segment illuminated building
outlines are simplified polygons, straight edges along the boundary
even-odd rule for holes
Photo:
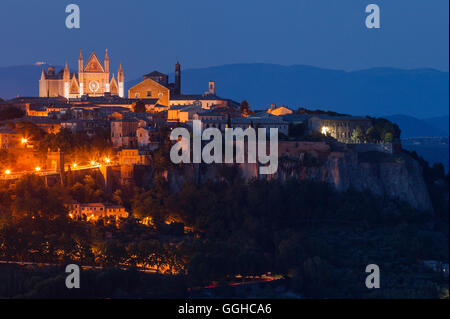
[[[124,73],[121,63],[116,77],[110,74],[110,62],[107,49],[106,51],[103,66],[94,51],[90,56],[85,65],[81,49],[78,61],[78,73],[71,73],[67,61],[64,68],[56,74],[55,67],[49,67],[47,71],[42,70],[39,82],[39,97],[54,97],[77,98],[86,95],[93,96],[116,95],[120,97],[124,97]]]
[[[291,114],[295,113],[289,108],[284,106],[278,107],[277,108],[275,104],[272,104],[270,108],[267,111],[267,113],[269,113],[273,115],[279,116],[284,115]]]
[[[106,204],[102,203],[77,203],[75,202],[69,206],[69,217],[76,219],[81,219],[86,218],[87,221],[94,221],[100,218],[111,217],[115,217],[116,219],[123,218],[127,218],[129,214],[123,206]]]
[[[19,145],[21,139],[19,134],[16,132],[6,127],[0,127],[0,149],[9,149]]]

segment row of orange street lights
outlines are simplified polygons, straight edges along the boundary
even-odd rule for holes
[[[28,143],[28,139],[26,138],[21,138],[21,144],[26,144]],[[4,172],[5,175],[11,175],[12,171],[10,169],[6,169]],[[36,167],[35,169],[36,171],[40,171],[41,169],[40,167]]]
[[[4,172],[5,175],[11,175],[12,171],[10,169],[6,169]],[[34,168],[36,172],[40,172],[42,167],[38,166]],[[104,159],[105,163],[109,164],[111,162],[110,158],[106,158]],[[92,160],[90,163],[92,166],[97,165],[97,162],[96,162]],[[74,168],[75,168],[79,165],[77,163],[73,163],[72,166]],[[22,140],[27,140],[25,139],[24,139]]]
[[[90,160],[90,165],[93,166],[98,165],[99,163],[93,160],[91,162]],[[105,163],[109,164],[111,162],[110,158],[106,158],[104,159]],[[77,163],[73,163],[72,166],[74,168],[75,168],[79,165]]]
[[[5,175],[9,175],[13,172],[9,169],[6,169],[4,172]],[[38,167],[35,167],[35,170],[36,172],[40,172],[41,171],[41,167],[40,166],[36,166]]]

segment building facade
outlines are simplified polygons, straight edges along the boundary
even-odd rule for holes
[[[137,147],[137,138],[136,133],[139,123],[136,119],[122,119],[120,120],[115,120],[111,121],[111,138],[113,145],[113,147],[118,148],[132,148]]]
[[[114,74],[110,74],[110,62],[107,49],[105,53],[104,64],[101,63],[95,52],[92,52],[86,64],[84,64],[84,60],[81,49],[78,61],[78,73],[71,73],[67,61],[64,69],[56,73],[55,67],[49,67],[47,71],[42,70],[39,82],[39,97],[53,97],[78,98],[85,95],[93,96],[116,95],[124,98],[124,72],[121,63],[117,75],[117,80]]]
[[[102,203],[74,203],[69,206],[69,217],[75,219],[85,219],[88,221],[95,221],[101,218],[112,217],[116,219],[123,218],[127,218],[129,214],[123,206],[106,204]]]

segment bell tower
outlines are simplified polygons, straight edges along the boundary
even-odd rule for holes
[[[175,94],[179,96],[180,94],[181,96],[181,67],[178,61],[175,66]]]
[[[119,97],[124,97],[124,72],[122,67],[122,63],[120,63],[120,66],[118,72],[118,81]]]
[[[65,67],[63,73],[63,93],[65,98],[68,99],[69,97],[70,78],[70,72],[67,61],[66,60]]]
[[[80,51],[80,53],[78,61],[78,78],[79,84],[80,96],[83,96],[84,94],[84,80],[83,78],[84,64],[82,52],[81,48]]]
[[[109,74],[110,61],[109,58],[108,53],[108,49],[106,49],[105,54],[104,62],[105,76],[105,92],[110,92]]]

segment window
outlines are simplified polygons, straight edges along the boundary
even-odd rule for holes
[[[147,96],[150,97],[152,96],[152,91],[147,91]]]

